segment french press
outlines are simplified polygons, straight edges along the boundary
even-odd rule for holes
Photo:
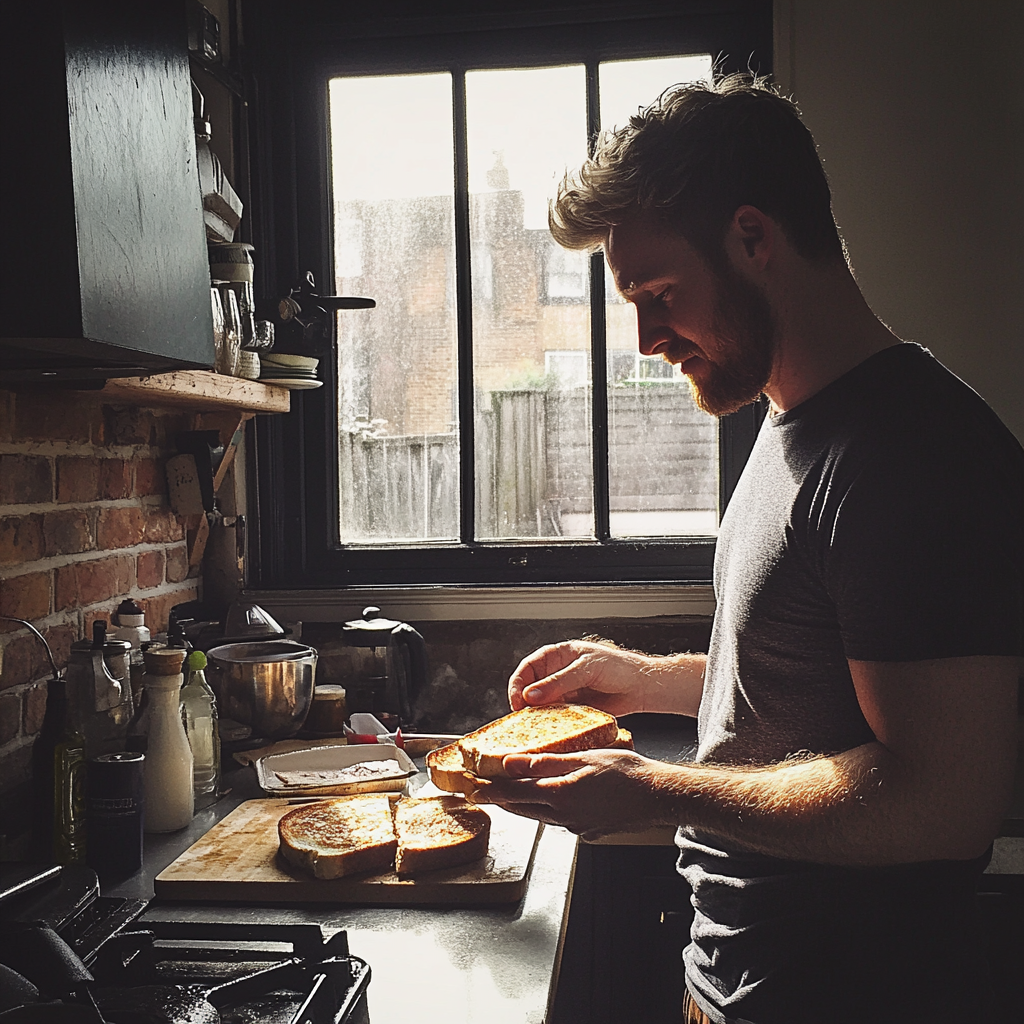
[[[425,641],[418,631],[406,623],[380,617],[380,608],[370,606],[363,609],[363,619],[346,622],[343,626],[343,639],[353,650],[353,676],[346,680],[348,710],[398,716],[400,724],[411,725],[415,700],[427,685],[428,667]]]

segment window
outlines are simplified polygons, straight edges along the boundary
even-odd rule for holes
[[[751,443],[758,414],[749,408],[720,423],[698,411],[677,368],[637,354],[634,310],[611,288],[602,257],[564,251],[554,243],[546,227],[547,205],[564,170],[578,166],[596,129],[620,125],[672,83],[707,78],[721,54],[763,54],[771,4],[746,3],[725,15],[671,14],[631,20],[592,21],[581,12],[573,24],[550,27],[523,25],[537,15],[504,16],[513,28],[415,40],[406,35],[322,42],[302,74],[310,109],[295,116],[320,138],[303,152],[318,159],[319,187],[295,192],[309,229],[297,247],[338,294],[371,295],[377,309],[338,312],[323,392],[294,396],[304,424],[289,453],[292,423],[262,429],[258,471],[262,510],[293,509],[299,536],[261,526],[260,582],[373,583],[709,579],[718,518]],[[299,453],[302,477],[276,498],[263,497],[290,473],[279,462]],[[730,48],[729,33],[745,41],[743,49]],[[318,215],[308,197],[323,197]]]

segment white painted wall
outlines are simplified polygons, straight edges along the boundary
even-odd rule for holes
[[[776,0],[776,78],[797,100],[814,135],[833,188],[836,217],[848,246],[857,278],[871,306],[900,337],[922,343],[987,399],[1019,438],[1024,442],[1024,76],[1020,64],[1024,40],[1024,4],[1019,0]]]

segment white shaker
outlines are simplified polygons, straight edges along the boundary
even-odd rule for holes
[[[190,823],[194,811],[193,756],[179,711],[180,693],[183,681],[182,666],[187,651],[177,648],[158,648],[144,653],[146,669],[145,687],[148,694],[150,713],[148,741],[146,751],[143,780],[145,804],[144,813],[145,832],[169,832],[181,829]]]

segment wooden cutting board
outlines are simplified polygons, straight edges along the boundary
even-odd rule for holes
[[[241,804],[155,878],[155,896],[175,900],[204,900],[235,902],[325,902],[402,905],[433,904],[480,904],[517,902],[524,895],[539,833],[539,823],[494,807],[485,807],[492,820],[488,856],[473,864],[428,873],[418,878],[401,880],[393,872],[328,879],[312,879],[283,862],[278,855],[277,821],[295,805],[281,799],[254,799]]]

